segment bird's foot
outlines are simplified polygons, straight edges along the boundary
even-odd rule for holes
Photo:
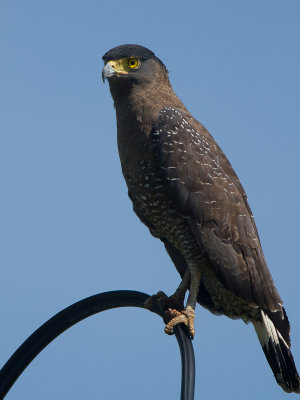
[[[174,333],[173,330],[175,326],[179,324],[184,324],[187,328],[189,336],[190,334],[191,339],[193,339],[195,334],[194,322],[195,316],[195,312],[191,306],[187,306],[184,311],[179,311],[175,309],[170,308],[166,310],[166,316],[169,321],[166,325],[164,330],[168,335],[172,335]]]
[[[168,309],[174,309],[180,311],[184,309],[183,303],[183,299],[179,299],[179,298],[173,295],[169,297],[162,291],[159,291],[157,294],[153,295],[146,300],[144,304],[145,304],[145,307],[151,310],[152,309],[156,306],[160,306],[159,307],[164,315]],[[166,322],[164,317],[164,321],[167,323],[170,319],[168,317]]]
[[[148,298],[145,303],[145,307],[151,310],[158,305],[162,312],[164,321],[166,324],[164,331],[169,335],[173,335],[173,328],[179,324],[183,324],[187,327],[188,333],[192,339],[194,337],[195,333],[194,325],[195,313],[192,307],[188,305],[184,310],[183,302],[183,298],[173,295],[169,297],[163,292],[161,291],[154,295]]]

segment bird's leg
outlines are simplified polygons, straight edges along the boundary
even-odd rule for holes
[[[173,330],[174,326],[182,323],[186,325],[190,335],[192,339],[195,334],[194,324],[195,314],[195,308],[199,289],[201,278],[201,269],[197,266],[189,266],[191,282],[190,283],[190,290],[186,306],[184,310],[180,312],[180,311],[172,309],[168,309],[167,312],[171,319],[165,327],[165,332],[168,334],[173,334]],[[180,285],[174,294],[175,295],[179,288],[180,292],[181,290]]]
[[[187,268],[181,282],[178,287],[174,293],[170,298],[171,299],[173,299],[179,303],[180,307],[179,309],[183,309],[184,308],[183,305],[186,292],[188,290],[190,282],[190,272],[189,268]]]
[[[190,277],[190,272],[188,268],[187,269],[182,280],[178,287],[172,296],[168,297],[163,291],[160,291],[156,294],[147,299],[145,303],[145,307],[151,310],[155,304],[159,304],[162,312],[165,313],[164,318],[166,324],[173,318],[173,313],[171,316],[169,311],[178,312],[184,310],[184,299],[186,292],[189,287]]]
[[[172,336],[174,327],[179,324],[185,324],[192,339],[195,333],[194,325],[195,309],[201,278],[201,270],[198,265],[194,266],[190,265],[187,269],[180,284],[172,296],[168,297],[165,293],[161,291],[151,297],[145,302],[145,306],[151,310],[154,304],[159,304],[161,309],[165,312],[164,316],[164,320],[166,324],[164,332]],[[189,285],[190,287],[189,294],[185,309],[183,306],[184,298]]]

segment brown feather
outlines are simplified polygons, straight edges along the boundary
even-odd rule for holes
[[[185,216],[202,250],[207,256],[217,276],[225,287],[239,297],[245,300],[252,306],[261,306],[273,311],[281,310],[282,301],[276,289],[264,258],[255,224],[244,190],[226,157],[207,130],[187,113],[168,106],[160,112],[154,131],[155,142],[162,175],[165,180],[170,198],[180,213]],[[170,152],[170,146],[176,147],[176,151]]]

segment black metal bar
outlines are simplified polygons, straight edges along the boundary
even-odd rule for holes
[[[119,291],[112,291],[99,294],[89,297],[77,302],[58,313],[50,319],[39,328],[20,346],[3,367],[0,371],[0,400],[4,398],[17,379],[34,358],[52,341],[58,336],[73,325],[90,316],[106,310],[121,307],[136,307],[145,308],[144,303],[150,296],[141,292],[125,290]],[[177,326],[174,330],[180,349],[182,365],[181,400],[194,400],[195,366],[193,347],[191,341],[181,326]],[[159,308],[150,311],[152,311],[161,316]]]
[[[194,352],[192,342],[189,338],[184,327],[179,325],[174,328],[174,332],[180,349],[181,357],[182,368],[181,389],[181,400],[194,400],[195,376],[195,363]]]

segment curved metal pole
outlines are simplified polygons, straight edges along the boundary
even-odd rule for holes
[[[58,313],[50,319],[39,328],[20,346],[3,367],[0,371],[0,400],[4,398],[17,379],[34,358],[52,341],[58,336],[73,325],[90,316],[106,310],[121,307],[136,307],[145,308],[144,303],[150,296],[141,292],[125,290],[119,291],[112,291],[99,294],[89,297],[77,302]],[[193,347],[191,341],[184,331],[184,327],[178,326],[174,330],[180,349],[182,365],[181,400],[194,400],[195,371],[195,365]],[[157,309],[150,310],[161,316],[161,311],[157,308]]]

